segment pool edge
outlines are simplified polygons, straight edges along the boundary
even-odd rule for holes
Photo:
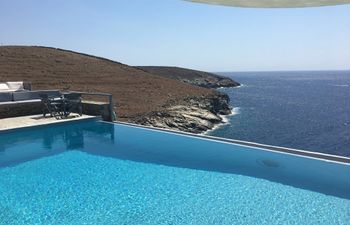
[[[58,120],[54,122],[49,123],[37,124],[30,125],[19,127],[10,128],[6,129],[2,129],[0,130],[0,134],[5,133],[14,132],[20,130],[24,130],[34,128],[43,127],[47,127],[56,125],[60,125],[64,124],[73,123],[83,122],[90,121],[97,121],[101,120],[101,117],[97,116],[93,116],[86,118],[82,118],[66,120]]]
[[[116,124],[144,129],[152,130],[160,132],[170,133],[180,135],[202,139],[225,143],[228,144],[232,144],[259,149],[261,150],[287,154],[315,159],[332,162],[344,164],[346,165],[350,165],[350,158],[342,156],[332,155],[318,152],[314,152],[303,150],[276,146],[245,141],[240,140],[223,138],[221,137],[209,136],[201,134],[195,134],[187,132],[171,130],[170,129],[153,127],[142,125],[125,122],[115,121],[117,122],[100,121],[104,123]]]

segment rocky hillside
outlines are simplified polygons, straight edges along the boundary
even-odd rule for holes
[[[230,112],[228,105],[229,99],[226,95],[211,89],[202,88],[165,77],[161,77],[139,69],[117,62],[98,57],[65,50],[45,47],[0,46],[0,81],[28,81],[32,82],[33,89],[58,89],[95,92],[103,92],[112,93],[115,101],[118,120],[136,123],[199,133],[211,128],[217,123],[221,122],[220,114],[226,114]]]
[[[173,67],[151,66],[140,66],[136,67],[146,72],[164,77],[167,77],[173,79],[179,80],[186,83],[192,84],[197,86],[209,88],[230,87],[236,87],[241,85],[230,78],[226,77],[220,76],[216,74],[200,71],[183,68],[177,67]]]

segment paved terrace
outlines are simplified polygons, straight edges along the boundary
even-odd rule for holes
[[[53,117],[43,117],[43,115],[36,115],[17,117],[10,118],[0,119],[0,131],[13,129],[27,127],[42,125],[67,122],[77,120],[82,120],[87,119],[96,118],[96,116],[84,115],[80,116],[77,114],[73,113],[67,118],[58,120]]]

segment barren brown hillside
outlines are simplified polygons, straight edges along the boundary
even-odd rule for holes
[[[65,89],[81,91],[98,92],[105,92],[112,93],[117,107],[117,111],[119,119],[126,120],[135,116],[161,110],[168,102],[177,102],[189,97],[195,97],[217,95],[215,91],[190,85],[174,80],[154,75],[148,73],[133,67],[106,59],[64,50],[52,48],[41,47],[2,46],[0,49],[0,81],[31,81],[34,89]]]

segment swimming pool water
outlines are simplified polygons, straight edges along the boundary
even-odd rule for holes
[[[31,129],[0,134],[0,224],[347,224],[350,219],[350,199],[347,195],[348,183],[344,181],[342,189],[335,186],[327,186],[328,182],[318,182],[319,178],[310,181],[323,187],[316,188],[303,179],[295,176],[301,172],[289,176],[291,167],[286,159],[294,164],[297,160],[305,174],[314,169],[333,184],[341,182],[333,171],[338,170],[339,178],[346,178],[349,170],[348,165],[336,165],[325,162],[275,153],[263,152],[268,159],[277,161],[264,167],[254,158],[255,166],[244,165],[246,159],[235,160],[240,154],[227,155],[220,143],[125,126],[94,122],[85,122],[73,124]],[[230,152],[241,151],[247,147],[231,146]],[[325,177],[327,172],[320,171],[320,162],[333,177]],[[310,167],[303,165],[303,160],[311,160],[306,162]],[[262,173],[251,171],[258,169]]]

